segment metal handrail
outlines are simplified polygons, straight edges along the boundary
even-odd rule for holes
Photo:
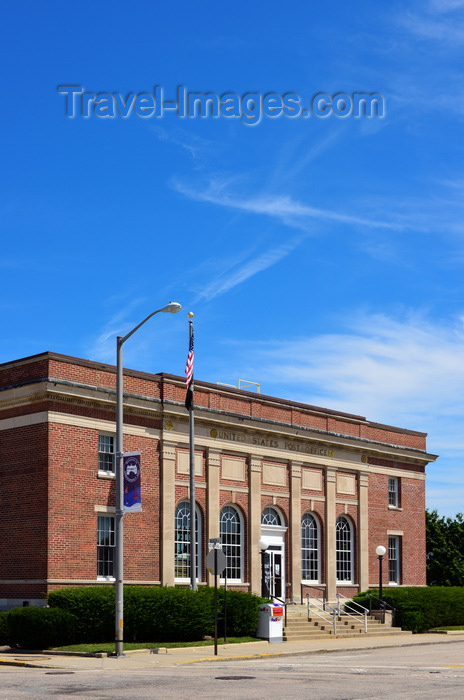
[[[348,603],[353,603],[352,599],[345,596],[343,594],[337,593],[336,595],[338,600],[337,613],[340,618],[341,614],[341,598],[348,602],[344,603],[344,608],[343,613],[348,616],[356,620],[361,616],[363,617],[364,627],[364,631],[367,635],[367,619],[368,609],[358,603],[354,603],[357,607],[362,609],[362,612],[357,613],[355,608]],[[355,614],[348,612],[348,610],[352,610]]]
[[[325,610],[326,600],[326,589],[323,587],[300,583],[300,594],[301,604],[303,604],[303,588],[312,588],[310,589],[321,591],[323,594],[322,598],[324,607]],[[310,594],[305,594],[308,595]]]
[[[327,612],[326,607],[327,607],[325,601],[322,606],[318,604],[313,602],[313,607],[311,608],[311,594],[307,593],[306,596],[307,600],[308,612],[308,620],[312,619],[311,618],[311,611],[312,609],[312,614],[318,616],[325,622],[333,625],[334,630],[334,634],[336,634],[337,625],[336,622],[336,609],[332,608],[330,613]],[[314,600],[320,600],[320,599],[313,596]]]
[[[383,612],[382,619],[382,623],[385,624],[385,611],[389,609],[392,613],[392,622],[394,626],[396,618],[396,609],[385,601],[369,593],[369,613],[372,614],[372,601],[378,601],[379,605],[379,610]]]

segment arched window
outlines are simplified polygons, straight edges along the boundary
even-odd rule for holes
[[[220,535],[223,547],[223,551],[227,559],[226,571],[221,575],[229,580],[243,580],[243,533],[242,520],[240,514],[237,509],[229,505],[222,509],[220,517]]]
[[[318,523],[315,517],[309,513],[305,513],[302,518],[301,524],[302,552],[302,579],[308,581],[319,582],[319,530]]]
[[[281,517],[279,513],[275,508],[271,507],[266,507],[263,512],[261,521],[262,525],[271,526],[281,526],[282,524]]]
[[[353,528],[348,518],[344,516],[340,516],[337,520],[336,525],[336,575],[337,581],[344,582],[353,582],[353,577],[354,550],[353,541]]]
[[[175,514],[175,578],[178,580],[190,580],[191,573],[190,564],[190,538],[191,534],[190,529],[190,501],[183,501],[178,504]],[[200,580],[199,572],[201,571],[200,563],[201,561],[201,515],[197,506],[195,519],[196,553],[196,571],[197,579]]]

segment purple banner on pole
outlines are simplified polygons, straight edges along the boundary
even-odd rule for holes
[[[141,497],[140,452],[134,452],[130,453],[125,453],[123,457],[124,489],[124,512],[129,513],[138,512],[142,511]]]

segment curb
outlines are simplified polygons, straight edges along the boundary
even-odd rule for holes
[[[49,666],[37,663],[31,663],[14,659],[8,660],[0,659],[0,666],[9,666],[29,668],[54,668],[53,666]]]

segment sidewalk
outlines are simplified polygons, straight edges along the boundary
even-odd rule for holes
[[[278,643],[269,643],[265,641],[259,641],[243,644],[218,645],[218,655],[214,656],[214,647],[193,647],[169,649],[161,648],[156,654],[148,650],[127,651],[124,657],[114,658],[105,655],[97,656],[86,656],[82,654],[67,654],[55,652],[44,652],[38,653],[14,650],[0,649],[0,665],[69,670],[154,669],[207,661],[222,661],[255,658],[278,657],[286,657],[294,655],[325,653],[363,649],[416,646],[426,644],[446,644],[464,640],[464,631],[461,635],[433,634],[408,635],[381,637],[374,636],[354,638],[326,639],[314,641],[301,641]]]

